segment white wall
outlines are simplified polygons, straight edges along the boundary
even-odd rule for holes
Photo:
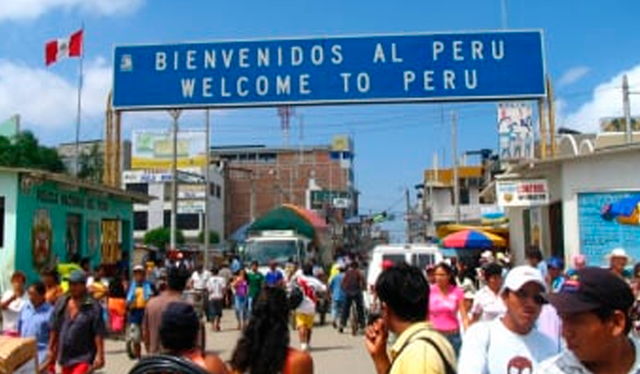
[[[581,162],[567,161],[562,166],[563,179],[562,188],[565,254],[568,258],[580,252],[580,237],[578,221],[578,209],[577,194],[585,192],[606,192],[632,190],[638,190],[640,186],[640,151],[634,151],[626,153],[618,153],[587,158]]]

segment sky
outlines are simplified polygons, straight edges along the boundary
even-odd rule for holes
[[[2,0],[0,4],[0,119],[20,113],[24,128],[34,131],[43,143],[50,145],[74,141],[78,68],[78,60],[66,60],[49,67],[44,66],[44,45],[49,40],[67,36],[84,25],[85,34],[84,75],[81,140],[103,137],[106,96],[112,84],[112,52],[115,45],[174,43],[178,42],[416,32],[481,31],[501,28],[501,0],[348,1],[330,0],[229,1],[111,0]],[[361,212],[403,211],[403,189],[411,188],[421,182],[423,170],[432,166],[435,153],[442,167],[450,165],[451,132],[449,119],[453,111],[458,115],[460,151],[497,147],[496,103],[441,104],[347,105],[342,106],[298,107],[292,125],[291,144],[329,144],[333,135],[348,134],[355,138],[357,187],[361,192]],[[628,74],[631,87],[640,89],[640,28],[636,15],[640,13],[640,2],[629,0],[612,0],[604,7],[600,1],[506,1],[508,29],[540,29],[544,32],[546,67],[556,90],[557,125],[585,131],[596,131],[600,117],[622,115],[621,84],[623,74]],[[276,108],[219,110],[213,113],[211,145],[255,144],[282,145],[283,140]],[[168,128],[170,116],[163,112],[125,113],[123,123],[124,138],[129,138],[131,129]],[[202,125],[203,111],[191,111],[182,117],[183,126],[196,127]],[[632,97],[632,114],[640,113],[640,94]],[[301,135],[299,131],[300,122],[305,124]]]

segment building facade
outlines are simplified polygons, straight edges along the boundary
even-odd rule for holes
[[[510,224],[512,252],[518,260],[523,260],[524,251],[531,246],[539,246],[545,255],[557,255],[565,258],[568,264],[572,255],[584,253],[590,265],[606,265],[607,255],[614,248],[623,247],[636,261],[640,256],[640,222],[638,218],[639,208],[635,201],[640,201],[640,187],[637,181],[637,166],[640,162],[640,145],[631,145],[597,148],[590,152],[527,163],[513,168],[499,179],[503,182],[528,183],[532,181],[546,185],[545,197],[538,203],[531,206],[513,206],[506,208]],[[618,206],[623,203],[624,207],[613,210],[626,212],[629,216],[617,216],[607,213],[611,206]],[[504,200],[499,185],[496,189],[499,201]]]
[[[228,236],[270,210],[276,208],[285,203],[293,204],[313,210],[329,220],[334,220],[333,234],[338,235],[344,219],[355,214],[357,210],[357,193],[354,187],[353,153],[349,152],[336,151],[334,146],[311,146],[298,149],[288,148],[273,148],[261,146],[212,147],[212,158],[218,159],[223,165],[226,189],[225,200],[226,219],[225,234]]]
[[[209,185],[208,192],[203,177],[204,173],[203,168],[184,168],[179,171],[178,198],[178,210],[176,218],[176,227],[184,233],[186,244],[199,244],[199,237],[205,226],[205,204],[209,203],[209,230],[218,233],[222,241],[224,237],[224,223],[225,219],[224,208],[224,179],[218,167],[212,166],[209,172]],[[123,186],[126,190],[151,195],[154,199],[148,204],[134,204],[133,236],[136,242],[142,242],[146,231],[161,227],[169,228],[171,224],[171,192],[172,184],[170,171],[161,171],[130,170],[123,172]]]
[[[81,181],[64,175],[25,169],[0,168],[0,275],[0,291],[8,290],[10,274],[17,270],[24,271],[30,281],[37,280],[43,267],[66,261],[74,254],[89,258],[92,264],[115,264],[130,253],[133,245],[132,241],[133,203],[148,203],[148,196],[128,192],[118,189]]]

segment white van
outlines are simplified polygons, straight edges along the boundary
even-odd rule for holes
[[[421,243],[415,243],[411,244],[392,244],[378,245],[372,250],[367,272],[367,289],[365,303],[369,307],[373,299],[371,292],[379,275],[382,271],[383,262],[390,261],[396,264],[404,262],[408,264],[416,266],[423,270],[428,266],[437,264],[443,261],[444,257],[439,247],[433,244]]]

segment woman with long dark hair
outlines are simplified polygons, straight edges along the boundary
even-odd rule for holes
[[[461,327],[457,316],[460,315],[462,324],[462,328],[466,330],[469,324],[468,312],[464,300],[464,291],[457,285],[454,272],[452,267],[446,263],[443,262],[436,265],[434,271],[435,279],[435,283],[430,286],[429,307],[429,319],[434,329],[446,336],[452,345],[457,355],[461,345]]]
[[[285,291],[281,288],[267,287],[262,289],[255,300],[251,319],[243,333],[234,350],[230,363],[233,374],[313,374],[313,362],[311,356],[307,353],[290,347],[290,335],[288,323],[290,304]]]

